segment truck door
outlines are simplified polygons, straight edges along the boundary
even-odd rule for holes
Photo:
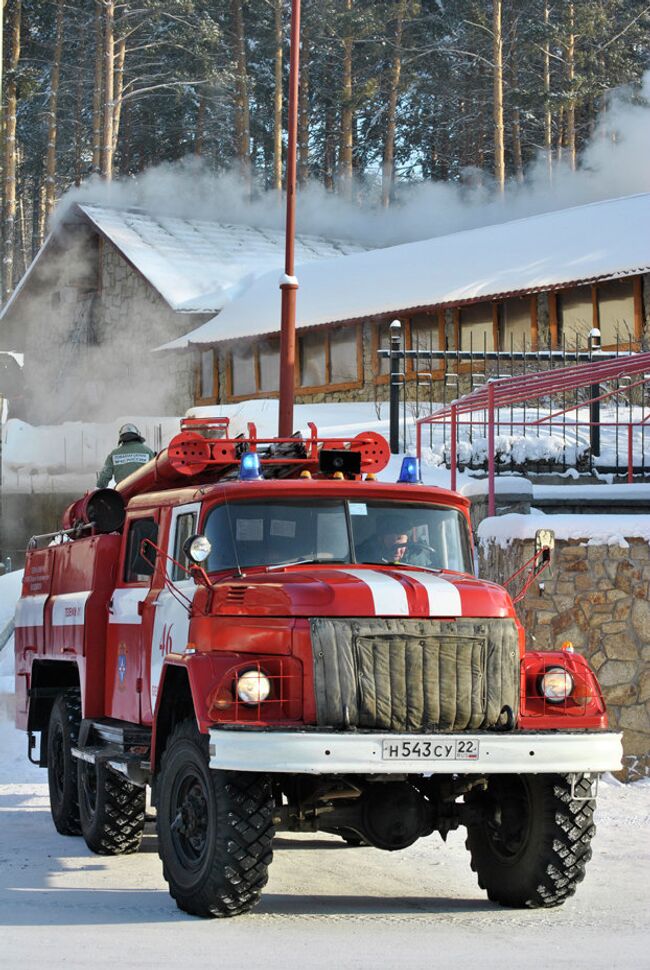
[[[145,721],[151,721],[156,705],[158,688],[165,656],[170,652],[183,653],[187,646],[190,620],[188,605],[192,602],[197,586],[185,570],[189,564],[183,552],[183,546],[187,538],[197,532],[201,503],[193,503],[173,508],[168,537],[167,558],[163,567],[167,572],[167,578],[178,591],[176,595],[167,588],[161,589],[153,601],[155,610],[150,648],[146,663],[146,685],[142,703]],[[151,709],[146,711],[148,701]]]
[[[146,598],[150,595],[154,570],[151,564],[154,555],[151,549],[143,557],[141,549],[144,538],[157,544],[159,528],[159,511],[129,516],[127,520],[117,583],[109,604],[106,680],[106,712],[111,717],[140,723],[142,707],[149,706],[141,703],[144,681],[144,658],[147,647],[146,640],[151,638],[151,625],[143,622]]]

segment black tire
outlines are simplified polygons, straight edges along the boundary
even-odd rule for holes
[[[479,886],[486,891],[489,899],[504,906],[522,908],[554,907],[560,905],[573,894],[585,875],[585,867],[591,856],[591,841],[596,830],[592,820],[596,800],[589,798],[592,784],[582,776],[575,784],[575,798],[571,798],[571,782],[567,777],[558,775],[496,775],[489,778],[487,791],[468,796],[467,801],[483,814],[481,822],[468,826],[467,847],[470,851],[472,868],[477,874]]]
[[[268,868],[272,860],[273,820],[274,801],[269,777],[261,774],[212,770],[208,766],[208,737],[197,732],[194,722],[186,720],[176,728],[163,755],[157,787],[157,831],[164,876],[169,885],[170,893],[181,910],[201,917],[231,917],[247,912],[255,906],[268,879]]]
[[[70,688],[58,695],[53,705],[49,721],[47,739],[47,753],[48,781],[51,813],[57,831],[64,835],[77,835],[81,833],[77,784],[77,772],[76,763],[71,753],[71,748],[77,743],[81,716],[81,701],[79,689]]]
[[[137,852],[141,844],[145,823],[146,789],[132,784],[125,778],[103,764],[93,765],[79,759],[78,764],[78,782],[81,831],[88,847],[94,852],[101,855],[117,855]]]

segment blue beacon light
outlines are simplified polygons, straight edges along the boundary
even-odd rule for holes
[[[421,482],[420,467],[420,460],[415,457],[407,457],[403,459],[400,472],[398,479],[398,483],[408,483],[415,484]]]
[[[242,456],[240,464],[239,477],[240,480],[257,480],[262,478],[260,462],[258,454],[254,452],[247,452]]]

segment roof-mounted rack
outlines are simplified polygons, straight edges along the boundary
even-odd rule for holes
[[[168,447],[168,460],[176,473],[190,478],[212,469],[225,475],[233,466],[238,464],[245,452],[253,452],[258,454],[261,467],[272,477],[292,477],[306,470],[313,474],[319,471],[320,450],[356,452],[360,454],[359,471],[366,474],[380,472],[388,463],[390,454],[386,440],[375,432],[364,432],[354,437],[321,438],[314,423],[309,421],[309,437],[297,433],[288,438],[272,437],[259,437],[254,423],[248,423],[248,433],[234,438],[227,437],[227,418],[214,419],[183,419],[181,432],[173,438]],[[225,429],[225,434],[217,435],[213,432]],[[208,433],[198,433],[197,428],[205,429]]]

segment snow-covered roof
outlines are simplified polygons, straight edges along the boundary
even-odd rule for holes
[[[425,307],[444,306],[643,272],[650,268],[650,194],[641,194],[547,213],[425,240],[298,266],[297,326],[304,327],[412,312]],[[169,349],[271,333],[278,329],[278,280],[276,271],[259,277],[215,317],[184,337],[164,346]]]
[[[190,312],[211,312],[220,310],[244,282],[249,283],[259,274],[273,269],[275,276],[284,264],[284,231],[275,229],[154,215],[139,210],[112,208],[91,204],[77,206],[148,281],[174,310]],[[321,237],[301,234],[296,237],[296,260],[300,263],[361,252],[363,247],[350,241],[325,239]]]

